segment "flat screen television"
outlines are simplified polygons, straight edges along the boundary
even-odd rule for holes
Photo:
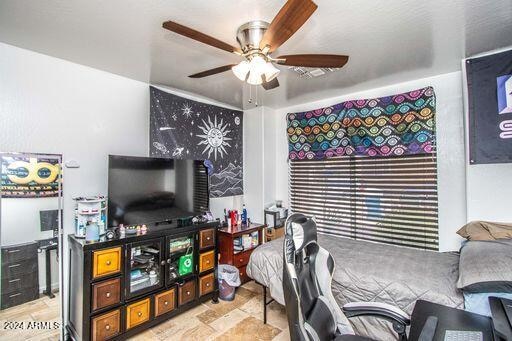
[[[110,155],[109,160],[108,187],[108,227],[116,227],[120,224],[128,225],[151,224],[173,221],[177,219],[197,215],[208,211],[209,198],[207,169],[204,165],[204,160],[182,160],[162,158],[139,157]]]

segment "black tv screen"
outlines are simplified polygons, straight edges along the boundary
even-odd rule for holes
[[[160,158],[138,157],[110,155],[109,160],[108,189],[108,227],[116,227],[120,224],[129,225],[153,224],[201,214],[208,210],[209,199],[207,170],[203,160],[181,160]]]

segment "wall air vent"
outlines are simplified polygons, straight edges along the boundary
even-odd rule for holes
[[[326,74],[338,71],[341,68],[316,68],[300,67],[290,66],[289,69],[296,73],[302,78],[312,78],[322,76]]]

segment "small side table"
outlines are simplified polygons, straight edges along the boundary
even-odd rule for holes
[[[219,253],[220,258],[218,263],[233,265],[239,269],[242,284],[251,280],[246,273],[246,266],[249,260],[250,256],[254,249],[263,243],[263,230],[266,226],[263,224],[251,223],[248,225],[240,225],[232,226],[231,228],[225,227],[218,229]],[[248,249],[240,251],[234,249],[234,241],[235,239],[244,235],[252,234],[253,233],[258,233],[258,244]]]

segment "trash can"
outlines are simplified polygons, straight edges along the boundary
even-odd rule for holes
[[[220,264],[218,267],[219,293],[219,298],[225,301],[232,301],[235,296],[235,290],[241,283],[240,279],[239,270],[235,267],[231,265],[224,264]]]

